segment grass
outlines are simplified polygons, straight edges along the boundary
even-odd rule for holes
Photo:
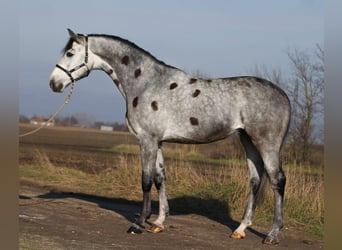
[[[53,130],[46,129],[34,136],[21,139],[19,150],[19,165],[20,181],[36,185],[52,187],[62,191],[79,192],[94,195],[140,201],[142,197],[141,186],[141,164],[137,142],[130,135],[123,133],[108,133],[89,130],[83,131],[54,128]],[[237,151],[236,147],[227,146],[226,142],[220,142],[209,146],[166,144],[164,150],[166,160],[167,176],[166,182],[171,211],[190,211],[201,214],[221,214],[223,218],[229,215],[239,221],[244,211],[249,190],[248,171],[244,158]],[[318,167],[298,166],[290,164],[288,160],[284,167],[287,178],[287,183],[285,195],[285,226],[289,228],[299,228],[321,238],[323,237],[324,214],[324,188],[323,169]],[[269,227],[273,219],[273,193],[269,187],[264,202],[257,208],[254,219],[254,224]],[[223,158],[221,152],[225,152],[228,148],[232,151],[229,156],[230,160]],[[152,198],[157,201],[157,192],[153,189]],[[183,203],[188,206],[179,205]]]
[[[219,158],[215,159],[210,157],[191,150],[187,152],[181,149],[175,150],[167,146],[166,146],[164,150],[164,157],[167,159],[182,159],[186,161],[200,162],[209,164],[218,165],[231,165],[240,166],[244,167],[246,163],[246,159],[232,158]],[[293,171],[302,173],[307,174],[312,174],[323,175],[323,169],[319,167],[306,166],[296,165],[288,163],[289,164],[284,164],[283,168],[287,169],[289,171]],[[127,154],[140,155],[140,150],[138,145],[120,145],[107,149],[101,149],[101,151],[104,151],[116,153],[123,153]]]
[[[232,159],[222,158],[214,159],[208,156],[201,154],[200,154],[195,151],[184,152],[182,149],[173,149],[167,146],[166,146],[163,153],[164,153],[164,158],[167,159],[181,159],[187,161],[199,162],[216,165],[220,165],[222,164],[229,165],[227,164],[244,165],[246,160],[242,159]],[[116,153],[124,153],[129,154],[140,155],[140,150],[138,145],[118,145],[120,146],[116,146],[109,149],[101,149],[101,151],[104,151]]]
[[[121,153],[119,163],[114,169],[107,169],[96,174],[65,166],[61,167],[53,166],[43,152],[36,153],[42,162],[34,165],[20,165],[20,181],[32,183],[36,185],[53,187],[63,191],[84,193],[109,197],[121,198],[139,201],[141,200],[140,177],[140,160],[138,156],[130,157],[126,154]],[[231,165],[229,173],[225,165],[207,168],[203,171],[199,171],[189,162],[172,159],[167,166],[167,181],[168,199],[175,199],[185,197],[191,197],[199,199],[216,201],[228,205],[230,215],[237,220],[242,216],[249,190],[247,168],[242,168],[238,165]],[[323,199],[323,178],[315,175],[306,175],[302,173],[293,171],[286,171],[287,179],[287,187],[285,201],[285,220],[288,227],[300,227],[305,231],[323,238],[323,214],[324,210]],[[257,209],[254,221],[259,225],[270,225],[273,214],[273,196],[271,191],[268,191],[264,203]],[[219,212],[214,206],[203,206],[193,211],[223,213],[224,206]],[[153,189],[153,198],[157,202],[157,194]]]

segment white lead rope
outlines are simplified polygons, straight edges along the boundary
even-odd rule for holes
[[[76,81],[72,81],[72,85],[71,86],[68,94],[64,102],[57,110],[49,119],[46,123],[35,129],[26,133],[18,135],[20,136],[18,137],[22,137],[33,134],[37,132],[45,126],[50,122],[55,119],[55,118],[62,110],[65,106],[65,105],[69,103],[71,96],[73,92],[74,86]]]

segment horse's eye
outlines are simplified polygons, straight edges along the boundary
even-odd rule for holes
[[[71,52],[67,52],[66,55],[68,57],[72,57],[74,54]]]

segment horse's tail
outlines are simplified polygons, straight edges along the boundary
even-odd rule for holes
[[[238,129],[240,140],[245,149],[247,155],[250,154],[251,160],[253,157],[253,163],[257,169],[258,174],[260,179],[260,183],[258,188],[255,194],[255,199],[256,205],[258,205],[263,201],[267,184],[268,176],[266,170],[264,166],[264,163],[259,151],[253,143],[250,136],[249,135],[244,129]],[[255,190],[251,190],[252,193]]]

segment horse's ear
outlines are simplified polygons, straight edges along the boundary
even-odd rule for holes
[[[67,29],[71,39],[76,42],[79,43],[83,40],[75,33],[70,29]]]

